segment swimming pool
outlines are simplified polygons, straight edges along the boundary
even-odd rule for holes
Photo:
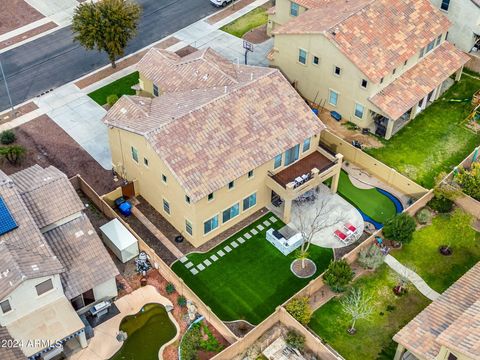
[[[168,313],[163,305],[151,303],[146,305],[136,314],[127,316],[120,322],[120,330],[125,331],[128,336],[120,349],[110,360],[151,360],[158,359],[159,350],[164,345],[171,341],[177,333],[177,328],[170,318]]]

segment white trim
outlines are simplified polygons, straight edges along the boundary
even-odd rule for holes
[[[354,105],[354,117],[358,119],[363,120],[363,118],[365,114],[365,109],[366,109],[364,105],[358,102],[355,102]],[[357,108],[356,110],[357,105],[361,106],[362,108],[362,117],[358,117],[356,114],[356,112]]]
[[[167,214],[168,216],[172,216],[171,215],[172,210],[170,206],[170,201],[164,197],[162,199],[162,208],[163,212]],[[166,202],[168,206],[168,211],[169,209],[168,213],[165,209],[165,202]]]
[[[203,228],[203,237],[204,237],[216,230],[220,228],[219,215],[217,212],[216,214],[207,219],[202,222]],[[217,217],[217,227],[211,229],[209,232],[205,233],[205,223],[213,219],[215,217]]]
[[[334,90],[330,88],[329,89],[328,100],[329,104],[335,107],[336,107],[338,106],[338,102],[340,94],[340,93],[335,90]],[[331,92],[333,92],[337,94],[336,100],[336,104],[334,104],[330,102],[331,96],[330,97]]]
[[[241,211],[240,206],[241,206],[240,201],[237,201],[230,206],[226,208],[225,208],[220,212],[221,216],[222,224],[225,224],[229,222],[234,219],[241,214]],[[226,221],[223,221],[223,212],[230,209],[234,206],[236,206],[234,205],[238,204],[238,214]]]
[[[300,64],[304,66],[307,66],[309,57],[309,53],[306,49],[302,48],[298,48],[297,61]],[[305,63],[302,63],[300,60],[300,51],[304,51],[305,53]]]

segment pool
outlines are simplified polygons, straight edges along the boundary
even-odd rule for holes
[[[164,345],[174,339],[177,333],[177,328],[170,318],[168,313],[163,305],[151,303],[146,305],[136,314],[127,316],[120,322],[120,330],[125,331],[128,337],[120,349],[110,360],[153,360],[158,359],[159,350]]]

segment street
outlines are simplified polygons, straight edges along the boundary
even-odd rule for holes
[[[109,63],[106,54],[95,51],[87,51],[79,44],[73,42],[73,36],[70,27],[65,27],[55,32],[4,53],[0,55],[14,106],[47,91],[55,88],[78,78]],[[207,0],[138,0],[143,9],[137,35],[126,48],[125,55],[132,53],[175,32],[204,17],[218,10]],[[4,82],[1,78],[0,87],[0,112],[10,107]]]

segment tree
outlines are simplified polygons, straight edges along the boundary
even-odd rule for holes
[[[348,331],[352,334],[356,332],[355,325],[358,320],[362,319],[366,319],[372,314],[373,310],[373,306],[371,305],[372,299],[371,297],[364,294],[361,289],[353,288],[348,295],[343,297],[340,301],[344,312],[350,316],[352,322],[350,327]]]
[[[379,247],[374,245],[369,246],[371,247],[365,248],[360,251],[358,261],[364,268],[374,270],[378,268],[384,261],[384,256],[381,251]]]
[[[5,145],[9,145],[16,141],[16,136],[14,132],[14,131],[9,129],[10,130],[6,130],[0,133],[0,142]]]
[[[475,199],[480,201],[480,163],[476,162],[472,164],[471,169],[467,170],[463,170],[458,173],[455,177],[455,181],[460,185],[464,193],[470,196]]]
[[[305,336],[302,334],[292,329],[287,332],[285,339],[285,342],[292,347],[297,349],[301,351],[303,351],[305,346]]]
[[[14,165],[18,164],[25,155],[26,154],[26,150],[23,146],[19,145],[8,145],[10,146],[1,147],[0,150],[0,156],[3,156],[10,164]]]
[[[308,325],[311,319],[312,315],[312,310],[310,306],[308,297],[302,297],[293,299],[288,303],[287,303],[285,307],[288,312],[299,322],[304,325]]]
[[[343,260],[331,261],[326,271],[323,276],[325,283],[335,292],[341,292],[345,290],[346,286],[350,283],[354,276],[354,273],[349,265],[346,260],[342,259]]]
[[[115,59],[119,56],[123,56],[126,45],[136,34],[138,21],[140,17],[141,11],[140,6],[131,0],[103,0],[95,3],[91,2],[86,2],[81,4],[75,9],[72,22],[72,29],[75,35],[74,39],[84,46],[86,49],[91,50],[105,51],[108,55],[110,61],[113,68],[116,68]]]
[[[392,240],[402,242],[407,242],[411,241],[413,233],[416,229],[416,225],[415,221],[412,216],[406,213],[402,213],[396,215],[388,220],[383,228],[383,232],[384,236]]]

